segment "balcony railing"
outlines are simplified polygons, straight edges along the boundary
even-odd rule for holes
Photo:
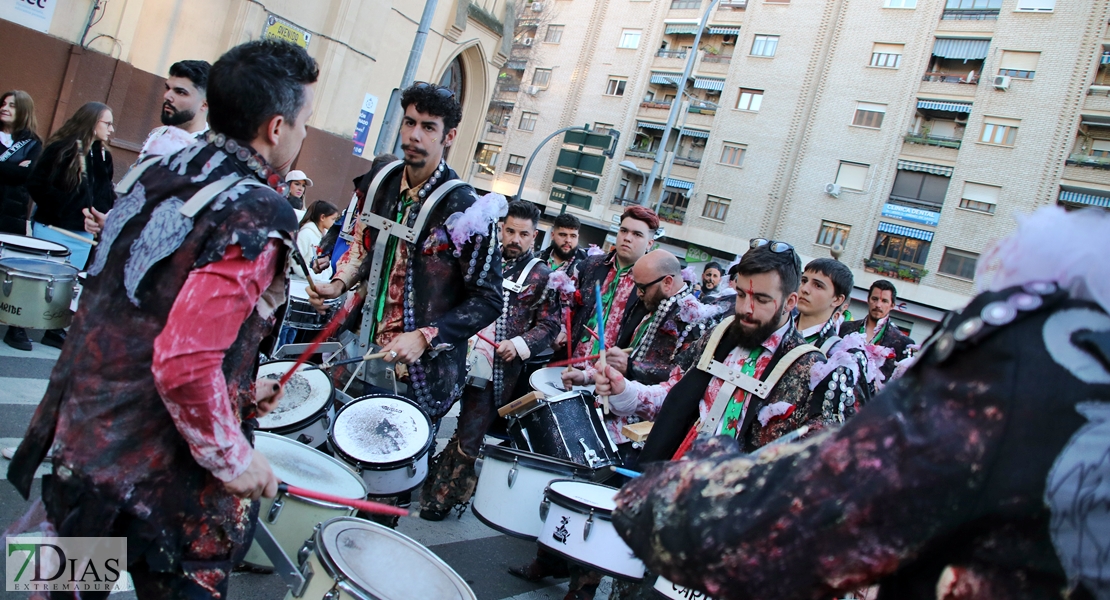
[[[683,157],[675,156],[674,160],[674,164],[695,167],[700,167],[702,160],[701,158]]]
[[[1101,157],[1082,154],[1071,154],[1066,161],[1066,165],[1097,168],[1110,170],[1110,157]]]
[[[934,82],[953,83],[977,85],[980,77],[976,76],[969,80],[967,77],[969,73],[927,72],[922,77],[922,82]]]
[[[498,84],[496,90],[497,92],[502,93],[516,93],[520,91],[520,84]]]
[[[663,109],[670,109],[672,103],[668,102],[663,102],[645,101],[640,104],[642,108]]]
[[[729,64],[732,58],[732,55],[724,55],[704,54],[702,61],[704,63],[708,63]]]
[[[639,148],[630,148],[626,151],[626,155],[638,157],[643,158],[649,158],[653,159],[655,156],[655,151]]]
[[[507,133],[507,128],[505,127],[496,125],[492,123],[488,123],[488,132],[492,134],[499,134],[503,135]]]
[[[1110,97],[1110,86],[1102,85],[1091,85],[1088,90],[1088,95],[1097,95],[1106,96]]]
[[[686,58],[687,54],[687,50],[675,50],[661,49],[657,51],[656,56],[662,58],[678,58],[682,59]]]
[[[747,0],[722,0],[718,5],[718,9],[728,9],[741,10],[746,8],[747,4]]]
[[[993,20],[998,19],[999,13],[999,9],[986,9],[982,10],[945,10],[942,14],[941,20]]]
[[[661,220],[680,225],[684,223],[685,216],[687,211],[686,207],[677,207],[664,204],[660,208],[658,215]]]
[[[694,114],[715,115],[717,111],[717,108],[712,106],[699,106],[692,104],[688,107],[688,112]]]
[[[611,205],[619,205],[624,206],[635,205],[639,204],[635,198],[624,198],[620,196],[615,196],[611,201]]]
[[[905,141],[910,143],[960,149],[963,138],[954,138],[909,132],[904,137]]]

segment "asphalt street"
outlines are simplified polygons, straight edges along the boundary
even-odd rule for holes
[[[506,536],[481,524],[468,509],[458,520],[452,515],[442,522],[434,523],[415,518],[403,519],[397,530],[419,542],[454,568],[469,584],[480,600],[559,600],[568,592],[567,579],[546,580],[536,585],[511,576],[506,571],[507,567],[526,563],[535,553],[536,543]],[[46,388],[50,372],[59,355],[59,350],[35,343],[32,352],[17,351],[0,342],[0,447],[13,447],[18,445]],[[237,573],[232,576],[229,596],[233,599],[279,599],[285,597],[285,588],[278,576]],[[26,512],[30,505],[6,482],[0,482],[0,523],[5,528]],[[438,447],[441,448],[454,431],[458,406],[445,420],[439,434]],[[596,600],[607,599],[610,581],[605,579]],[[38,497],[41,488],[36,480],[31,499]],[[0,467],[6,475],[9,461],[0,458]],[[112,595],[122,599],[134,598],[133,592]],[[37,477],[50,471],[47,467],[40,467]],[[41,332],[30,332],[33,341],[39,339]],[[0,326],[0,336],[7,330]]]

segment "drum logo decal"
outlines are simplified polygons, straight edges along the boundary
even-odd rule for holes
[[[552,538],[565,545],[569,536],[569,530],[565,527],[569,522],[569,518],[564,515],[561,519],[560,525],[554,530]]]
[[[0,303],[0,311],[6,312],[10,314],[17,315],[21,315],[22,307],[6,303]]]

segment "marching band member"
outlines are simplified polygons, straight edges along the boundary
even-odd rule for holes
[[[891,349],[891,354],[882,366],[882,373],[885,379],[891,378],[899,361],[908,357],[910,352],[909,347],[915,345],[914,340],[903,334],[897,326],[890,322],[890,314],[897,301],[897,290],[888,280],[878,279],[870,286],[868,300],[868,314],[861,320],[844,322],[839,331],[841,338],[856,332],[864,335],[867,343]]]

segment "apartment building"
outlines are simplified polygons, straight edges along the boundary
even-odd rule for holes
[[[526,160],[545,136],[562,127],[588,124],[595,130],[621,132],[615,157],[606,164],[597,192],[565,208],[593,227],[585,238],[603,244],[614,217],[629,203],[650,203],[666,222],[662,244],[682,257],[687,251],[730,259],[746,249],[749,238],[768,237],[791,242],[806,259],[837,254],[856,274],[858,300],[875,277],[895,278],[900,292],[899,324],[922,340],[945,311],[962,306],[973,293],[976,262],[991,241],[1013,232],[1016,216],[1056,202],[1069,207],[1110,205],[1110,0],[731,0],[714,5],[695,49],[694,41],[709,0],[547,0],[522,7],[512,53],[502,70],[469,178],[477,187],[515,195]],[[524,189],[524,198],[544,205],[549,216],[564,208],[550,199],[560,139],[539,149]],[[673,106],[678,111],[653,190],[644,189]],[[692,53],[694,62],[688,80],[681,76]]]

